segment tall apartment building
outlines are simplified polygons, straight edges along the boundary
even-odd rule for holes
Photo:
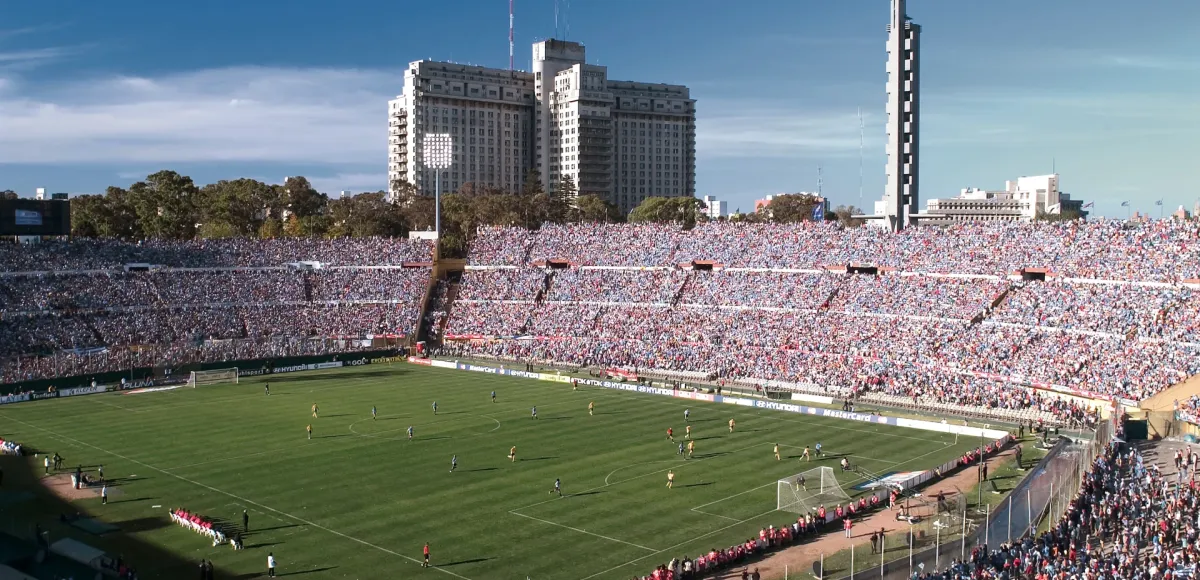
[[[905,0],[891,0],[891,10],[888,28],[887,51],[886,160],[886,184],[883,199],[875,203],[875,215],[882,217],[873,224],[895,230],[909,226],[918,209],[919,197],[919,43],[921,27],[910,20],[906,13]]]
[[[443,191],[454,191],[466,183],[516,190],[522,188],[529,169],[537,168],[546,191],[554,192],[568,176],[579,194],[598,194],[626,213],[647,197],[695,196],[695,102],[685,86],[609,80],[606,67],[587,64],[583,44],[550,39],[533,45],[533,72],[520,72],[426,61],[413,62],[406,73],[404,93],[389,103],[389,180],[407,179],[422,193],[433,194],[434,174],[423,166],[420,157],[421,136],[426,133],[449,132],[454,140],[453,165],[442,172]]]

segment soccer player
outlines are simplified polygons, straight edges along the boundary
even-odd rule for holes
[[[496,403],[496,391],[492,390],[494,391],[491,391],[491,399],[492,403]]]
[[[589,416],[595,415],[594,414],[594,401],[590,402],[589,403],[588,408]]]
[[[572,379],[571,381],[573,389],[573,391],[577,391],[578,387],[578,382],[576,379]]]
[[[822,456],[822,443],[818,441],[815,445],[815,454],[818,458]]]
[[[422,567],[426,568],[430,567],[430,553],[429,542],[425,542],[423,549],[423,562]]]
[[[689,423],[685,428],[685,439],[691,439],[692,426]]]
[[[731,418],[728,423],[728,425],[729,433],[733,433],[735,429],[735,420]]]
[[[674,428],[668,427],[666,435],[668,439],[674,442],[673,433],[673,429]]]
[[[312,428],[311,424],[310,424],[306,426],[307,437],[310,441],[312,437]]]
[[[457,466],[457,457],[456,455],[452,455],[452,464],[450,472],[452,472],[456,470]]]
[[[775,457],[777,461],[781,461],[780,454],[780,448],[778,443],[777,442],[774,446],[773,451]]]
[[[408,440],[412,442],[414,434],[414,429],[412,425],[408,426],[407,431]]]
[[[808,446],[805,446],[802,452],[802,459],[806,461],[811,461],[811,459],[810,450]]]
[[[556,478],[553,489],[548,492],[549,494],[553,494],[557,493],[558,497],[562,497],[561,488],[561,479]]]
[[[264,384],[265,395],[270,396],[269,383],[265,383],[267,384]]]
[[[685,446],[683,442],[679,442],[678,445],[678,455],[682,455],[684,454]]]
[[[673,471],[668,471],[667,478],[667,483],[666,487],[668,488],[672,488],[673,486],[674,475]]]
[[[377,420],[377,409],[373,404],[371,411],[371,415],[373,420]]]
[[[508,456],[511,462],[515,462],[515,458],[517,453],[517,447],[513,445],[510,449],[509,456]]]
[[[690,440],[687,445],[688,455],[687,453],[687,458],[691,458],[694,452],[694,444],[695,440]]]
[[[312,417],[314,418],[318,418],[318,405],[314,403],[312,406]]]
[[[537,419],[537,410],[536,406],[533,406],[531,410],[531,415],[533,419]]]
[[[684,413],[685,423],[689,421],[690,415],[690,408],[685,408]]]
[[[438,404],[435,400],[432,404],[433,414],[436,415],[437,413]]]
[[[797,490],[802,490],[806,491],[806,481],[804,476],[801,474],[796,477],[795,484]]]

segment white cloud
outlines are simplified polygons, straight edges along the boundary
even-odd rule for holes
[[[0,158],[9,163],[40,164],[67,163],[119,163],[270,162],[336,164],[385,164],[387,100],[400,91],[401,74],[380,70],[294,69],[240,67],[187,72],[155,77],[78,78],[45,87],[21,82],[15,77],[0,85],[0,118],[4,118],[4,130],[0,134]]]
[[[705,100],[705,108],[716,112],[699,116],[697,120],[697,152],[699,156],[714,157],[821,157],[826,158],[856,155],[860,144],[859,118],[855,111],[800,111],[757,101],[728,100],[715,104]],[[870,116],[864,113],[864,122],[868,125],[867,146],[876,146],[880,140],[873,129]]]
[[[370,191],[387,190],[387,175],[385,171],[378,173],[341,173],[331,176],[319,176],[309,177],[310,182],[316,190],[326,193],[331,196],[336,196],[340,190],[348,190],[355,194]]]

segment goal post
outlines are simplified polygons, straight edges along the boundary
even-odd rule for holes
[[[239,380],[238,368],[234,367],[232,368],[191,371],[187,384],[194,388],[200,386],[229,383],[238,384]]]
[[[777,481],[777,510],[794,513],[805,514],[815,511],[822,505],[829,507],[850,501],[850,497],[839,484],[832,468],[826,466],[812,469]]]

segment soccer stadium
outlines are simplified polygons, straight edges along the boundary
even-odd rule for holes
[[[1188,445],[1198,429],[1195,376],[1200,373],[1200,235],[1193,224],[1170,221],[971,224],[892,231],[813,222],[787,224],[714,221],[687,229],[671,224],[544,224],[541,228],[483,227],[462,259],[439,259],[428,241],[384,238],[120,242],[79,239],[0,247],[0,360],[4,572],[15,578],[120,578],[258,577],[268,557],[282,574],[321,578],[910,578],[1162,578],[1194,575],[1196,455]]]

